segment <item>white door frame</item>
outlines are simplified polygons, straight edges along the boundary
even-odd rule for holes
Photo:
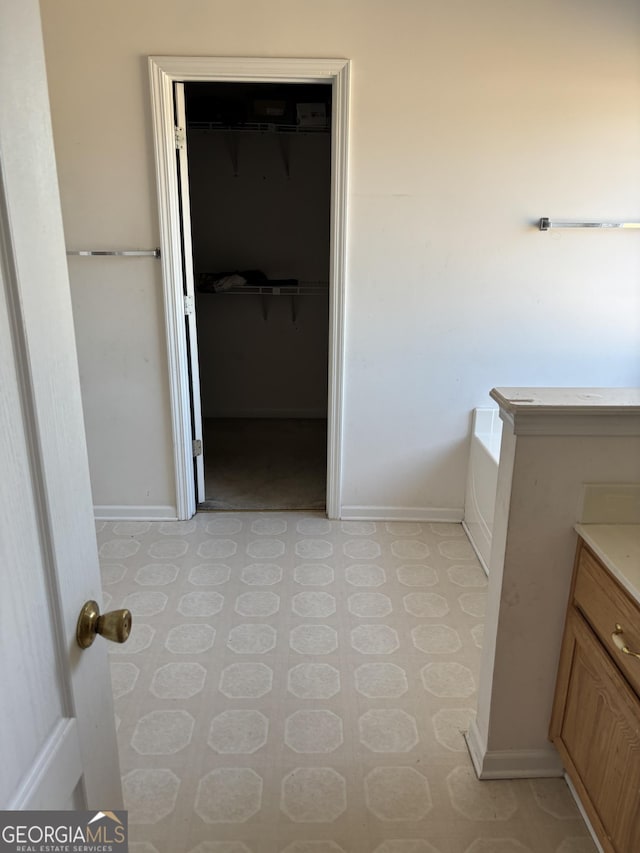
[[[330,244],[327,481],[326,507],[328,518],[339,518],[341,513],[345,306],[349,91],[349,59],[309,59],[152,56],[148,59],[151,88],[166,330],[174,452],[177,515],[180,520],[190,518],[196,511],[193,469],[189,374],[182,278],[182,256],[173,105],[173,83],[190,81],[332,83],[332,105],[331,233]]]

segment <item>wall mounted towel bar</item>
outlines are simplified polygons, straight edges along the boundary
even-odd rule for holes
[[[548,217],[544,217],[539,220],[539,231],[546,231],[553,228],[615,228],[640,229],[640,222],[580,222],[558,221],[551,221]]]
[[[157,258],[161,257],[160,247],[153,249],[127,250],[88,250],[66,251],[67,256],[106,256],[129,257],[138,257],[149,256]]]

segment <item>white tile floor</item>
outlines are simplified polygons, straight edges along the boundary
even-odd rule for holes
[[[177,523],[100,523],[98,532],[107,607],[130,607],[135,625],[128,644],[112,648],[112,668],[123,782],[134,853],[516,853],[591,853],[595,850],[563,780],[477,782],[461,736],[474,712],[486,581],[459,524],[332,522],[314,513],[212,513]]]

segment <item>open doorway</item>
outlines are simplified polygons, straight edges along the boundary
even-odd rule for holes
[[[185,121],[200,398],[204,467],[204,497],[197,506],[202,509],[326,509],[331,181],[331,84],[192,82],[184,84]]]
[[[181,520],[190,518],[204,497],[204,467],[201,456],[193,457],[202,436],[202,418],[193,403],[200,400],[194,303],[195,299],[190,228],[183,229],[183,188],[187,186],[185,130],[178,114],[180,94],[188,83],[301,83],[331,87],[331,112],[330,247],[328,309],[329,316],[327,421],[326,512],[329,518],[340,518],[343,458],[342,447],[345,344],[345,304],[349,85],[350,60],[314,58],[309,59],[170,56],[151,56],[148,60],[150,78],[160,234],[161,256],[176,497],[176,516]]]

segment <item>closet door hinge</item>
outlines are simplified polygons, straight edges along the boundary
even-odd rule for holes
[[[177,150],[184,150],[186,146],[185,129],[181,127],[178,126],[174,127],[175,135],[175,145]]]
[[[193,296],[184,294],[184,312],[186,316],[194,315],[194,300]]]
[[[194,458],[202,455],[202,440],[193,440],[192,444],[193,452],[193,456]]]

